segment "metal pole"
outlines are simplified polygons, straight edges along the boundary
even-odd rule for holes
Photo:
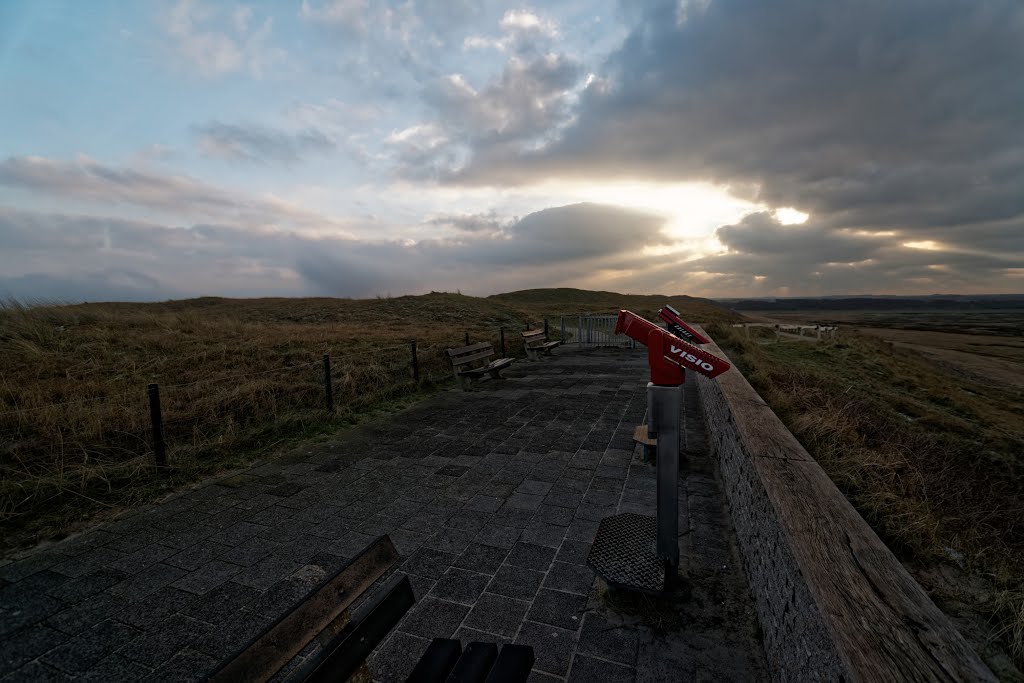
[[[323,366],[326,410],[330,413],[334,411],[333,391],[333,387],[329,354],[323,354]]]
[[[678,486],[680,447],[680,415],[682,392],[682,386],[664,386],[648,383],[649,434],[657,439],[657,479],[656,483],[657,505],[657,529],[656,554],[665,564],[665,583],[667,589],[675,579],[679,564],[678,535]]]
[[[154,452],[156,465],[159,471],[164,471],[167,467],[166,451],[163,428],[159,389],[158,384],[152,383],[148,385],[148,392],[152,430]]]
[[[550,341],[549,336],[549,322],[547,318],[544,318],[543,330],[544,332],[545,341]]]
[[[505,331],[503,325],[500,328],[500,344],[501,354],[503,358],[507,355],[506,352]]]
[[[418,383],[420,379],[417,352],[417,342],[414,340],[411,341],[411,354],[412,374],[414,382]]]
[[[582,346],[583,339],[582,336],[582,315],[577,315],[577,332],[576,343]]]

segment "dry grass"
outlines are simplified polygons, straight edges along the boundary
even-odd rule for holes
[[[17,302],[0,303],[0,551],[63,534],[103,512],[150,500],[205,475],[248,463],[291,442],[338,430],[369,411],[387,408],[448,384],[451,374],[443,350],[462,344],[466,331],[473,341],[491,341],[498,350],[499,328],[505,326],[507,353],[522,356],[520,330],[541,323],[548,310],[609,312],[641,302],[632,296],[552,289],[547,296],[532,292],[485,299],[447,293],[363,300],[317,298],[240,300],[209,298],[151,304],[114,303],[25,307]],[[171,469],[167,477],[154,473],[146,386],[159,383]],[[331,354],[336,412],[328,416],[323,407],[322,354]],[[409,340],[417,339],[421,385],[412,383]],[[729,320],[735,314],[694,299],[692,305]]]
[[[911,566],[926,568],[951,562],[951,555],[963,554],[968,571],[987,577],[993,587],[991,594],[970,596],[976,609],[1002,623],[1017,661],[1024,661],[1024,482],[1020,477],[1024,442],[1024,405],[1020,391],[1011,387],[977,383],[949,373],[947,368],[912,350],[893,347],[877,337],[859,336],[828,344],[759,343],[726,326],[717,326],[710,331],[744,371],[750,381],[879,534]]]
[[[239,301],[212,299],[156,304],[94,304],[27,308],[12,301],[0,310],[0,524],[4,546],[25,545],[62,533],[102,511],[150,499],[198,477],[246,462],[293,439],[307,438],[352,423],[360,413],[447,383],[451,372],[443,356],[444,348],[459,345],[466,330],[474,340],[496,340],[499,326],[521,329],[525,322],[511,309],[479,299],[447,294],[364,301],[328,300],[269,300]],[[159,382],[171,470],[168,477],[157,477],[153,469],[146,385]],[[331,354],[336,414],[328,416],[324,408],[322,354]],[[417,339],[422,385],[412,383],[409,339]],[[519,335],[509,334],[508,345],[516,346]]]

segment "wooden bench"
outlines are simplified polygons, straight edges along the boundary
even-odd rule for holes
[[[551,350],[561,343],[557,341],[546,341],[544,330],[538,329],[521,332],[524,342],[524,346],[528,357],[532,360],[538,360],[540,353],[547,355],[551,355]]]
[[[225,661],[208,679],[212,683],[267,681],[283,669],[316,638],[320,645],[287,674],[288,681],[343,681],[361,670],[368,676],[364,661],[414,603],[415,597],[407,576],[395,576],[354,610],[349,609],[372,584],[398,563],[399,554],[388,536],[382,536],[366,548],[356,557],[312,590],[289,611]]]
[[[460,382],[464,390],[469,390],[472,379],[480,378],[487,373],[494,379],[501,379],[500,372],[514,362],[514,358],[501,358],[490,360],[494,353],[493,347],[490,343],[483,342],[459,348],[449,348],[447,351],[456,380]],[[481,361],[483,365],[477,366]]]
[[[499,648],[495,643],[469,642],[464,651],[459,640],[435,637],[405,683],[527,683],[535,660],[534,650],[530,646],[507,644]]]

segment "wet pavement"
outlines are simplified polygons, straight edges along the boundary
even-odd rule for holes
[[[481,381],[473,392],[446,391],[403,411],[172,498],[0,567],[0,680],[199,680],[380,534],[388,533],[403,557],[397,571],[409,575],[418,601],[368,661],[375,680],[402,682],[433,636],[532,645],[537,659],[530,681],[746,681],[767,678],[750,593],[739,561],[715,466],[707,452],[695,382],[684,386],[684,461],[680,473],[681,588],[668,597],[646,598],[609,590],[585,564],[600,519],[618,512],[655,513],[655,466],[643,463],[631,437],[646,411],[646,356],[643,350],[599,349],[562,351],[536,362],[518,360],[502,381]]]

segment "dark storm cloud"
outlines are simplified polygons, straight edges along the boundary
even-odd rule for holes
[[[979,248],[1024,252],[1024,42],[1024,5],[1014,0],[840,0],[836,2],[715,0],[708,2],[655,2],[642,9],[636,28],[581,97],[572,123],[548,145],[476,145],[468,162],[448,175],[452,181],[467,183],[526,183],[546,178],[625,177],[658,180],[711,180],[732,186],[737,193],[772,206],[794,206],[811,214],[815,225],[811,249],[830,249],[833,261],[856,261],[866,244],[841,233],[844,228],[897,232],[888,245],[893,249],[906,240],[932,240],[968,248],[977,237]],[[781,235],[764,226],[764,245]],[[900,277],[895,268],[887,285]]]
[[[332,139],[320,131],[312,128],[294,133],[256,125],[227,124],[215,122],[194,127],[200,150],[204,156],[238,162],[259,163],[277,162],[288,164],[298,163],[307,155],[334,151],[336,146]]]
[[[186,228],[102,217],[34,213],[0,208],[0,272],[14,274],[0,279],[0,296],[73,300],[107,298],[134,300],[217,293],[225,295],[322,294],[341,296],[366,296],[446,289],[488,293],[552,283],[567,283],[602,268],[615,267],[625,259],[638,258],[643,246],[663,243],[661,217],[611,206],[580,204],[544,210],[487,231],[464,232],[456,238],[426,240],[415,243],[359,240],[333,237],[314,238],[283,231],[260,231],[228,225],[201,224]],[[147,279],[133,279],[127,271],[111,271],[110,263],[146,263]],[[62,264],[62,277],[40,275],[54,270],[54,264]]]

